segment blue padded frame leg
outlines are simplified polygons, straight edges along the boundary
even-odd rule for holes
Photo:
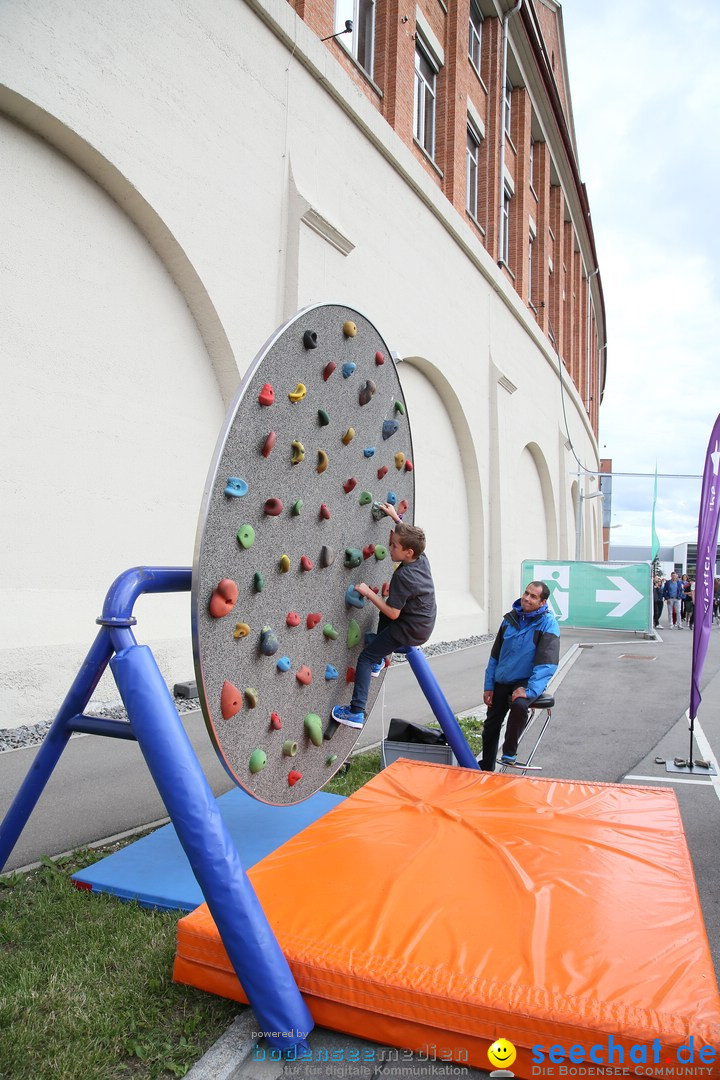
[[[404,652],[422,690],[448,741],[459,764],[468,768],[479,769],[480,767],[431,669],[423,652],[417,646],[398,650],[398,652]]]
[[[126,572],[115,581],[108,592],[99,622],[102,627],[9,811],[0,825],[0,870],[5,863],[74,730],[137,740],[215,921],[230,960],[269,1044],[283,1051],[306,1047],[305,1038],[315,1025],[245,871],[150,648],[137,644],[130,628],[136,621],[131,612],[136,598],[144,592],[190,591],[191,569],[138,567]],[[108,662],[127,710],[129,722],[109,721],[84,715],[84,710]]]

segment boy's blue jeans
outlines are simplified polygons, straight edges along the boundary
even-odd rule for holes
[[[390,626],[386,626],[371,638],[361,653],[357,662],[353,694],[350,705],[351,711],[365,713],[369,692],[372,666],[392,653],[396,647],[392,635]]]

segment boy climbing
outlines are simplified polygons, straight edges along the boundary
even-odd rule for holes
[[[386,658],[399,646],[418,646],[427,641],[434,627],[436,616],[435,590],[429,562],[425,553],[425,535],[420,528],[402,522],[393,506],[385,502],[382,509],[396,523],[389,542],[390,559],[399,564],[391,579],[387,601],[378,595],[364,582],[357,583],[355,590],[379,609],[378,634],[366,636],[366,644],[357,661],[353,695],[349,706],[335,706],[331,715],[338,723],[355,728],[363,728],[371,677],[381,671]]]

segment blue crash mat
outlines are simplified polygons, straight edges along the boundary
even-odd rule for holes
[[[167,910],[193,911],[204,899],[173,826],[170,823],[71,876],[77,887],[111,894],[125,900],[136,900],[144,906]],[[305,801],[289,806],[273,806],[259,802],[237,787],[219,797],[216,802],[246,870],[342,802],[344,797],[319,791]]]

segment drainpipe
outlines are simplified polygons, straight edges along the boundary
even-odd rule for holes
[[[517,0],[516,5],[503,16],[503,54],[501,84],[502,106],[502,115],[500,137],[499,212],[499,242],[498,247],[499,255],[498,262],[500,266],[506,263],[507,253],[504,249],[504,238],[503,219],[504,197],[505,185],[504,181],[505,161],[505,131],[507,118],[506,111],[507,54],[508,40],[508,27],[509,19],[520,10],[523,0]]]
[[[599,267],[596,267],[594,271],[587,277],[587,303],[586,326],[586,410],[590,417],[591,409],[591,403],[594,389],[591,385],[591,319],[591,311],[592,303],[591,288],[592,278],[599,273]]]

